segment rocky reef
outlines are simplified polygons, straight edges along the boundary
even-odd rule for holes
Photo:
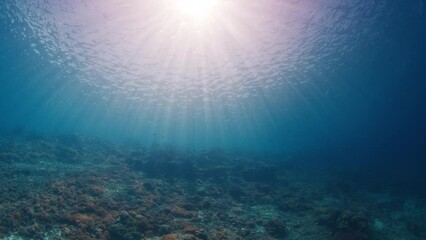
[[[368,186],[358,186],[356,181],[348,181],[352,188],[341,187],[339,176],[317,162],[298,158],[269,158],[240,153],[231,153],[217,150],[213,151],[187,152],[169,148],[127,147],[76,135],[50,137],[32,136],[1,136],[0,149],[0,239],[80,239],[149,240],[266,239],[365,240],[388,239],[426,239],[426,202],[420,198],[395,194],[391,190],[374,191]]]

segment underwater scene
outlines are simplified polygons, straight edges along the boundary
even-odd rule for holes
[[[423,0],[79,0],[2,0],[0,4],[0,240],[103,240],[426,240],[426,7]]]

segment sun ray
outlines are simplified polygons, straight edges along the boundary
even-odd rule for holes
[[[184,17],[188,18],[193,21],[205,21],[209,19],[213,16],[215,11],[216,11],[219,4],[219,0],[177,0],[175,3],[176,10]]]

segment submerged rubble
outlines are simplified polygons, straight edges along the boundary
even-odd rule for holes
[[[394,195],[390,192],[371,192],[369,186],[356,186],[356,191],[338,186],[335,175],[326,168],[302,159],[266,159],[256,156],[218,151],[185,152],[167,148],[124,147],[94,139],[74,135],[57,137],[32,136],[21,137],[2,136],[0,149],[0,239],[76,239],[155,240],[264,239],[366,240],[387,239],[424,239],[426,235],[426,203],[417,198]]]

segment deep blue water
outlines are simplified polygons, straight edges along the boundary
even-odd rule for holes
[[[423,0],[395,1],[390,0],[342,1],[285,1],[271,0],[248,4],[237,0],[205,29],[179,19],[166,18],[159,3],[147,1],[125,3],[119,0],[82,2],[64,0],[46,1],[4,0],[0,7],[0,126],[5,132],[17,129],[51,135],[74,133],[125,143],[139,143],[145,145],[164,145],[198,150],[214,148],[272,154],[295,154],[332,159],[342,162],[365,161],[400,170],[403,165],[407,172],[420,171],[425,156],[426,88],[426,8]]]

